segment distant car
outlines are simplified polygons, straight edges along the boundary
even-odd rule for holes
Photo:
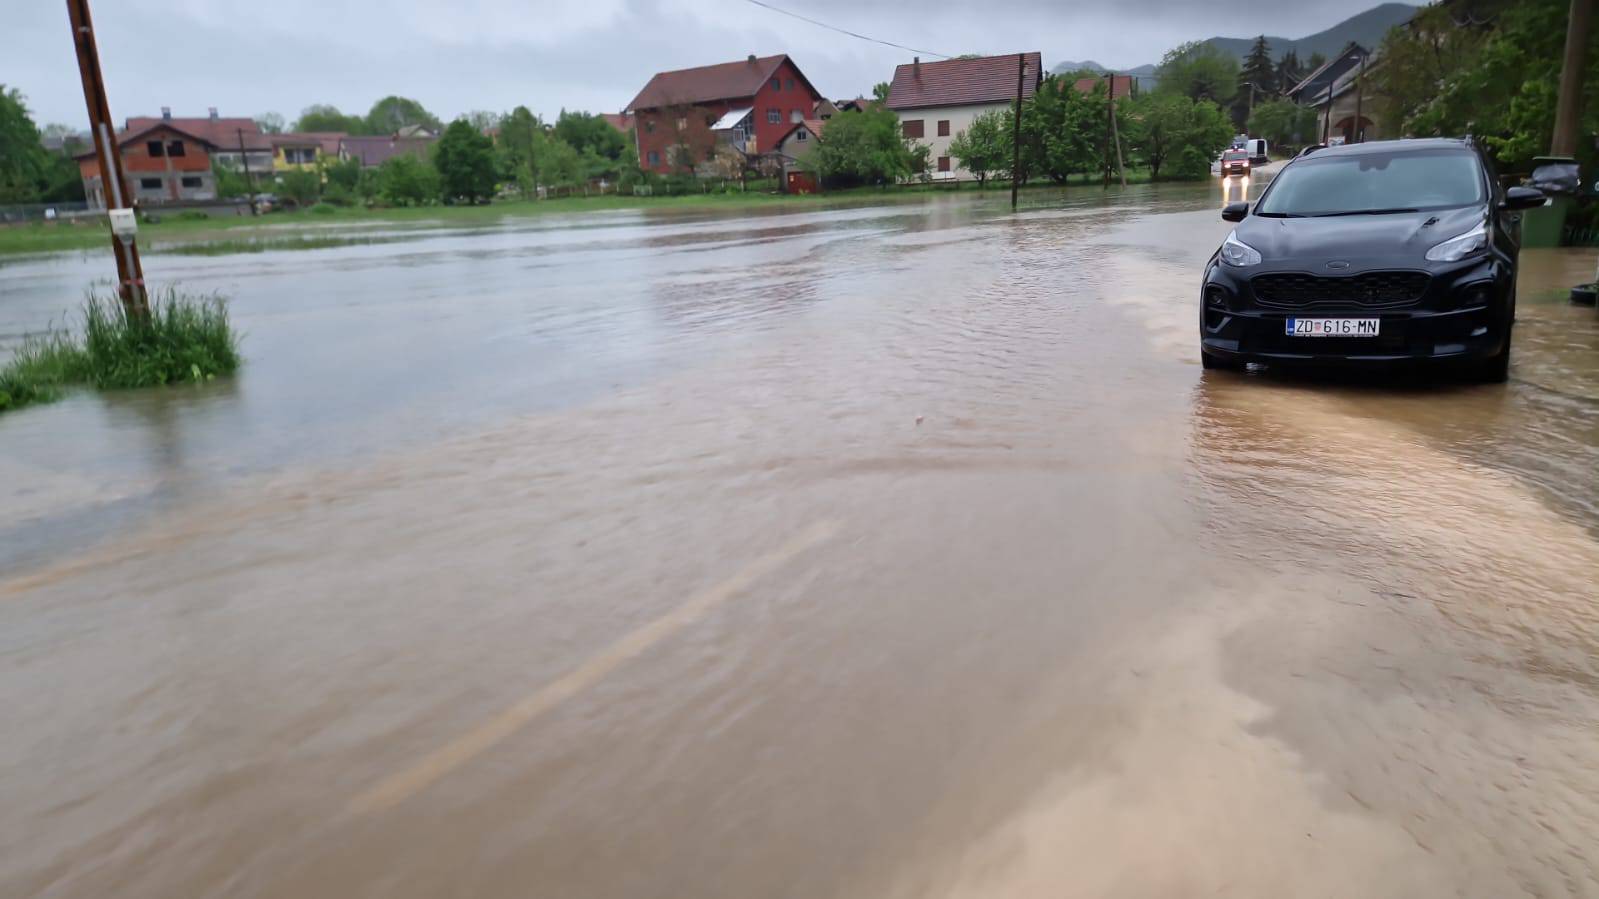
[[[1222,171],[1224,175],[1248,175],[1251,168],[1251,160],[1249,151],[1245,149],[1229,149],[1223,153],[1221,160]]]
[[[1311,151],[1288,162],[1262,193],[1253,210],[1243,201],[1223,208],[1223,219],[1239,223],[1208,262],[1201,294],[1199,324],[1202,361],[1205,368],[1240,368],[1246,363],[1347,363],[1370,366],[1422,360],[1467,365],[1481,381],[1502,382],[1508,377],[1522,211],[1544,204],[1543,193],[1527,187],[1502,188],[1482,147],[1469,140],[1428,139],[1360,143]]]
[[[1269,163],[1268,148],[1267,141],[1263,139],[1252,139],[1247,142],[1246,148],[1249,152],[1251,164],[1257,166]]]

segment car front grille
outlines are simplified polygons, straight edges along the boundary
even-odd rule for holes
[[[1251,284],[1257,303],[1264,308],[1283,309],[1343,308],[1384,309],[1398,308],[1414,304],[1421,300],[1430,282],[1430,276],[1424,272],[1406,271],[1375,271],[1350,276],[1334,277],[1297,273],[1273,273],[1260,275],[1252,279]]]

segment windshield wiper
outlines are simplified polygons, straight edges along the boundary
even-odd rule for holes
[[[1419,212],[1417,208],[1396,207],[1394,208],[1384,208],[1322,213],[1317,214],[1313,217],[1334,217],[1360,215],[1377,215],[1411,213]]]
[[[1305,214],[1288,212],[1258,212],[1254,214],[1259,217],[1294,218],[1300,218],[1307,217]]]

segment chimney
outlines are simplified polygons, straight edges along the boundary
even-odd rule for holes
[[[757,56],[752,53],[748,55],[747,61],[752,64],[757,63]]]
[[[172,117],[170,107],[164,105],[161,109],[161,116],[163,120],[170,121]]]
[[[919,79],[920,75],[920,63],[919,56],[913,57],[913,76]]]
[[[218,120],[218,111],[216,107],[209,107],[208,109],[209,119],[214,122]]]

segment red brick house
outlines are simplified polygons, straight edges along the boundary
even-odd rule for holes
[[[216,148],[212,141],[167,122],[156,120],[154,125],[122,131],[117,138],[121,151],[125,180],[123,198],[125,203],[148,205],[172,202],[216,200],[216,186],[212,168],[212,155]],[[90,209],[107,209],[107,187],[103,182],[100,160],[96,151],[91,149],[76,156]]]
[[[1133,75],[1112,75],[1111,83],[1114,98],[1119,99],[1130,97],[1137,93],[1137,86]],[[1077,79],[1074,84],[1075,90],[1082,94],[1090,94],[1106,82],[1104,76]]]
[[[775,149],[780,138],[796,123],[811,117],[822,96],[786,54],[764,57],[749,56],[746,60],[655,74],[623,112],[632,114],[640,168],[662,173],[691,171],[694,165],[712,156],[718,140],[711,127],[726,115],[741,110],[753,110],[746,123],[743,143],[762,155]]]

